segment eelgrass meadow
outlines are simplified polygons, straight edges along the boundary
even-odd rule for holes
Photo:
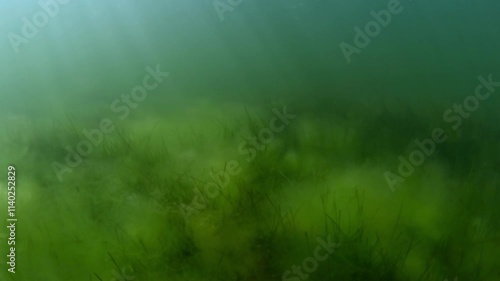
[[[0,225],[0,280],[29,281],[273,281],[329,280],[356,281],[500,281],[500,124],[497,119],[500,106],[499,3],[492,1],[288,1],[235,0],[229,1],[80,1],[46,0],[0,3],[3,40],[0,50]],[[342,41],[354,48],[347,56]],[[8,175],[9,166],[15,167],[15,177]],[[12,218],[15,213],[15,230],[9,227]]]

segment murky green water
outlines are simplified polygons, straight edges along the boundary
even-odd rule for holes
[[[497,121],[500,102],[500,45],[497,1],[349,1],[303,0],[129,1],[28,0],[22,3],[0,2],[0,112],[0,243],[0,280],[34,281],[113,280],[289,280],[499,280],[500,125]]]

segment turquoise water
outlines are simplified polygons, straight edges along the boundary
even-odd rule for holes
[[[500,280],[499,208],[500,126],[498,122],[500,75],[498,1],[349,1],[303,0],[125,1],[28,0],[22,3],[0,2],[0,87],[0,206],[0,280],[106,280]]]

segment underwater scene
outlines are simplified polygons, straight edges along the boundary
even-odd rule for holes
[[[0,139],[0,281],[473,281],[500,281],[500,1],[358,0],[151,0],[4,0],[0,2]]]

